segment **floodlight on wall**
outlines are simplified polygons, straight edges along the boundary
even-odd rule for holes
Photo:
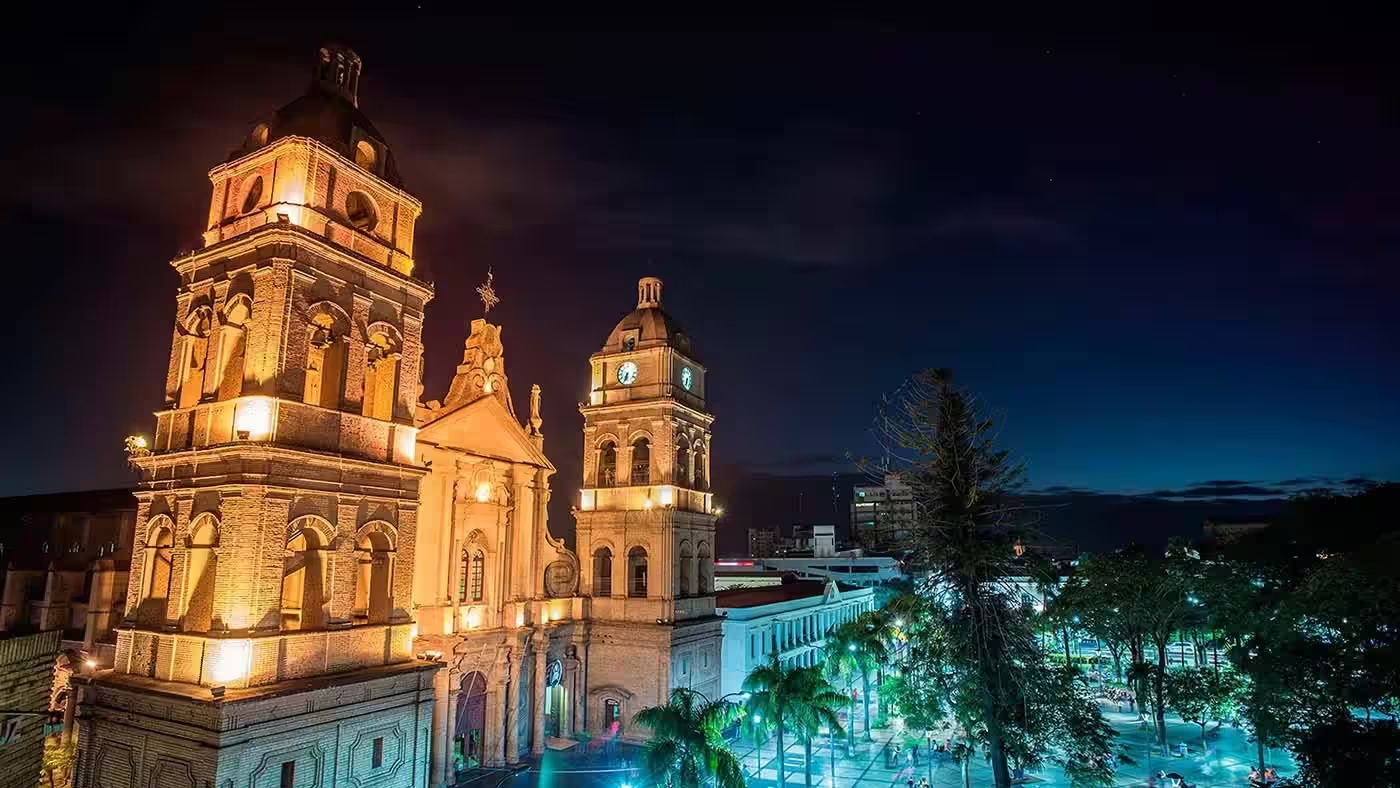
[[[271,433],[272,415],[271,399],[265,397],[252,397],[239,400],[235,414],[234,427],[239,440],[260,440],[265,438]]]
[[[662,506],[667,507],[673,505],[674,499],[674,489],[670,486],[663,486],[659,488],[659,501]]]
[[[246,640],[226,640],[220,643],[218,653],[214,660],[210,676],[213,681],[220,685],[238,681],[247,677],[250,669],[251,651],[251,643]]]
[[[489,483],[483,481],[477,485],[475,492],[475,497],[478,502],[484,503],[489,501],[491,496],[491,487]]]

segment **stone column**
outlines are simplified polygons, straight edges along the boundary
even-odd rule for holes
[[[533,638],[533,660],[534,678],[532,683],[529,704],[531,715],[531,753],[539,757],[544,751],[544,694],[547,690],[545,683],[545,672],[547,660],[548,638],[539,630]]]
[[[442,673],[449,674],[446,699],[448,704],[445,713],[445,747],[443,757],[446,767],[445,771],[446,785],[455,784],[455,776],[454,751],[458,704],[461,691],[460,680],[462,674],[444,669]],[[483,761],[485,754],[483,741]]]
[[[508,764],[513,764],[519,761],[518,731],[519,701],[519,689],[518,685],[524,660],[523,655],[518,663],[513,657],[507,664],[507,669],[509,673],[509,683],[504,686],[504,695],[503,700],[506,712],[505,716],[504,761]]]
[[[433,680],[434,702],[432,713],[432,734],[430,742],[430,788],[438,788],[449,784],[446,776],[448,772],[448,761],[450,757],[450,737],[447,717],[448,715],[447,705],[449,701],[449,680],[448,675],[451,671],[446,668],[436,672]]]

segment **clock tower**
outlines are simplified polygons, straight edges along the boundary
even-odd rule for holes
[[[688,686],[711,694],[718,687],[720,631],[714,612],[713,569],[715,518],[710,481],[712,416],[706,409],[707,370],[698,361],[689,336],[661,307],[662,281],[648,276],[637,283],[637,307],[618,322],[599,351],[590,356],[590,399],[579,408],[584,418],[584,474],[576,515],[582,592],[588,599],[594,639],[590,648],[590,717],[607,727],[609,714],[625,722],[640,708],[665,702],[672,686]],[[615,696],[602,697],[615,686]]]

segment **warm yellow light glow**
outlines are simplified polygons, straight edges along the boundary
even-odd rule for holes
[[[270,399],[265,397],[245,398],[239,402],[235,415],[235,429],[240,439],[253,440],[260,440],[265,438],[271,433],[272,411]]]
[[[493,383],[491,380],[487,380],[484,385],[484,391],[489,394],[493,392]]]
[[[476,500],[483,503],[489,501],[491,496],[491,488],[489,482],[482,482],[477,485],[475,493]]]
[[[419,626],[415,623],[410,626],[410,640],[414,640],[418,638],[419,634]]]
[[[85,661],[85,666],[89,669],[95,669],[98,664],[95,660],[89,659]]]
[[[722,506],[714,506],[713,509],[715,516],[721,516],[724,510]]]
[[[523,608],[519,608],[517,611],[516,622],[516,627],[523,627],[525,624],[525,613]]]
[[[592,490],[581,490],[580,508],[586,511],[595,509],[596,492]]]
[[[223,684],[237,681],[246,677],[248,672],[251,653],[251,645],[249,641],[243,640],[230,640],[222,642],[218,655],[215,659],[210,678],[216,683]]]
[[[471,629],[479,628],[481,624],[481,611],[477,608],[471,608],[466,613],[466,619],[467,627]]]
[[[674,504],[674,491],[672,487],[668,486],[662,486],[659,490],[659,501],[662,506],[669,506]]]
[[[653,503],[651,499],[647,498],[643,503],[643,507],[645,510],[649,510],[653,508]]]
[[[130,445],[137,449],[144,449],[148,448],[148,443],[146,438],[140,435],[130,436]]]
[[[402,463],[412,463],[416,444],[416,429],[400,425],[395,427],[395,441],[396,461]]]

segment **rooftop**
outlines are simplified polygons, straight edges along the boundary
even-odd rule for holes
[[[821,581],[798,581],[779,585],[752,588],[748,587],[717,591],[715,595],[715,607],[720,608],[750,608],[824,595],[828,583]],[[837,583],[837,590],[841,593],[863,591],[861,587]]]

